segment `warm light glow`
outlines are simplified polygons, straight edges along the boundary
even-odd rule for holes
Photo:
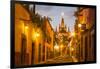
[[[39,39],[40,34],[37,32],[36,31],[33,35],[33,39],[36,40],[38,37]]]
[[[74,48],[71,48],[71,51],[74,51]]]
[[[80,24],[78,24],[78,26],[80,29],[82,25]]]
[[[28,29],[28,26],[25,26],[25,29]]]
[[[72,31],[71,36],[75,36],[75,32],[73,32]]]
[[[54,47],[54,49],[58,50],[59,48],[60,47],[56,44]]]
[[[35,32],[34,36],[37,37],[41,36],[40,35],[39,33]]]
[[[61,43],[61,48],[63,48],[63,45]]]

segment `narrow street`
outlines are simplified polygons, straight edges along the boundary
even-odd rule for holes
[[[95,20],[95,9],[88,8],[82,7],[70,7],[70,8],[66,6],[66,7],[47,6],[41,5],[37,5],[33,3],[34,4],[16,4],[15,7],[15,20],[14,18],[15,26],[15,43],[15,52],[15,66],[28,65],[48,64],[67,63],[91,61],[94,61],[95,59]],[[72,12],[69,12],[70,11]]]
[[[53,59],[47,60],[46,64],[57,63],[65,63],[74,62],[78,62],[78,61],[74,56],[70,57],[72,56],[60,56],[58,57],[57,57]]]

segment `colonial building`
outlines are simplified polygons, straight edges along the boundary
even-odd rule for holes
[[[60,55],[63,55],[68,54],[68,49],[67,51],[68,47],[69,36],[69,32],[70,32],[68,27],[64,24],[64,18],[62,18],[61,21],[61,23],[60,23],[58,28],[56,30],[56,37],[55,35],[56,39],[56,43],[58,44],[59,48]]]
[[[31,64],[31,59],[30,61],[31,57],[31,53],[29,52],[31,52],[30,48],[31,50],[31,45],[32,41],[28,41],[31,40],[30,35],[33,36],[32,35],[31,33],[29,34],[28,30],[29,31],[33,32],[32,31],[32,25],[33,27],[32,23],[29,13],[25,10],[23,6],[19,4],[15,4],[15,66],[18,66]]]
[[[48,59],[52,58],[53,46],[53,40],[54,42],[53,38],[54,32],[52,28],[48,19],[49,18],[42,18],[39,14],[35,13],[35,11],[33,10],[35,10],[34,6],[30,8],[30,5],[20,4],[16,3],[15,6],[15,66],[18,66],[31,65],[45,63]]]
[[[47,60],[53,58],[53,51],[54,41],[53,43],[54,39],[54,31],[52,27],[48,18],[46,17],[44,17],[44,24],[43,28],[45,35],[44,37],[45,41],[44,40],[45,44],[45,50],[46,52],[45,57]]]
[[[95,9],[93,8],[89,8],[82,7],[78,8],[78,11],[76,13],[77,21],[76,19],[75,30],[76,34],[77,32],[77,37],[78,45],[77,43],[78,47],[77,50],[77,54],[80,54],[78,55],[77,56],[80,62],[87,61],[95,61],[96,57],[95,59],[95,37],[96,39],[95,34],[95,17],[96,13],[95,15]]]

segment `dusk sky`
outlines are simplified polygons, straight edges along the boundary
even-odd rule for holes
[[[69,27],[70,31],[74,31],[74,27],[75,21],[76,17],[75,19],[74,13],[77,9],[77,7],[71,7],[67,6],[69,7],[65,6],[55,6],[41,5],[36,5],[36,12],[43,16],[47,16],[51,18],[53,20],[50,22],[54,30],[57,28],[55,27],[58,27],[61,22],[61,18],[63,17],[64,18],[64,22],[67,27]]]

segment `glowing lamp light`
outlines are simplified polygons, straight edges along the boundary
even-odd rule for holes
[[[37,40],[37,38],[41,35],[37,32],[36,31],[33,35],[33,40]]]
[[[83,26],[80,24],[78,24],[78,27],[81,28]]]
[[[63,48],[63,45],[61,45],[61,48]]]
[[[40,34],[36,32],[34,35],[35,37],[39,37],[40,35]]]
[[[28,29],[28,26],[25,26],[25,29]]]
[[[60,46],[56,45],[53,47],[57,50],[60,48],[58,47]]]
[[[72,32],[71,35],[74,36],[75,36],[75,32]]]
[[[74,48],[71,48],[71,51],[74,51]]]

